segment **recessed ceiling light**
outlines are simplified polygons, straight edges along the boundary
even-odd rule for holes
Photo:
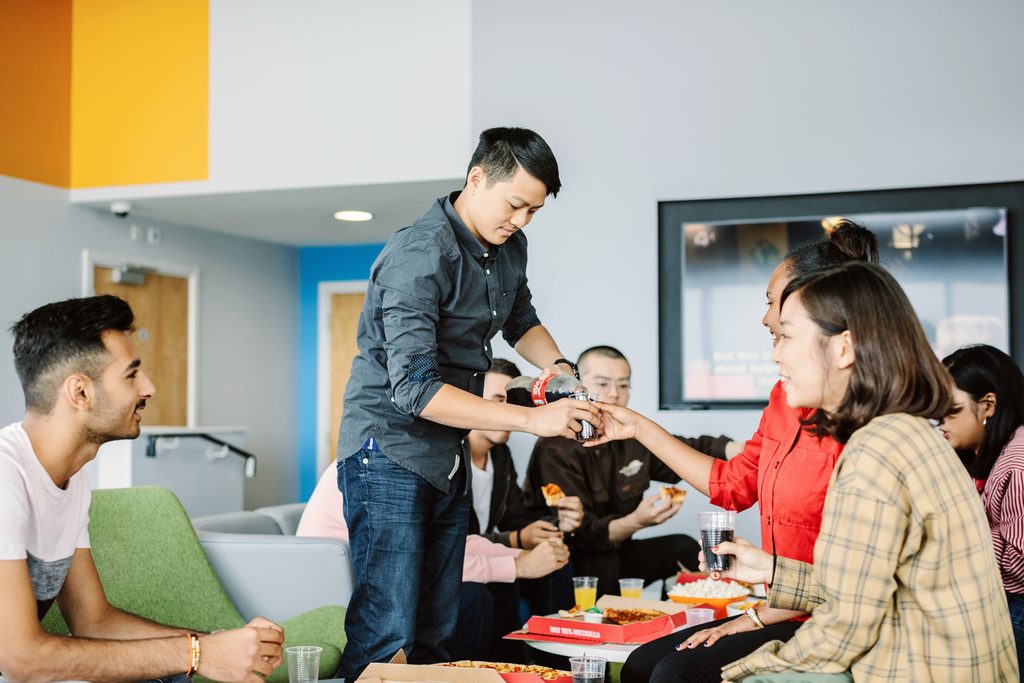
[[[359,222],[363,222],[372,220],[373,214],[367,211],[353,210],[343,210],[335,213],[334,218],[340,221]]]

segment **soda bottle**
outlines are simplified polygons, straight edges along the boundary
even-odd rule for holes
[[[564,398],[571,398],[583,400],[588,400],[588,393],[586,388],[577,378],[564,374],[556,374],[541,378],[521,376],[514,379],[506,385],[506,399],[509,403],[529,407],[542,406]],[[582,430],[577,433],[576,440],[585,440],[595,438],[595,428],[588,422],[582,420]]]

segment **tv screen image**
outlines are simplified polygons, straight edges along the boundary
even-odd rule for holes
[[[800,218],[751,222],[683,223],[683,290],[681,314],[685,320],[682,357],[684,398],[689,401],[740,401],[765,399],[778,376],[766,330],[758,324],[766,307],[765,287],[773,269],[791,249],[824,236],[839,217]],[[1006,211],[1000,207],[979,209],[877,214],[851,214],[844,216],[872,230],[879,239],[880,262],[896,276],[911,300],[934,349],[940,358],[967,343],[987,343],[1008,351],[1005,257]]]
[[[678,369],[675,373],[662,372],[662,403],[664,407],[698,407],[763,404],[778,377],[768,330],[760,324],[767,307],[766,286],[772,271],[790,250],[826,236],[840,218],[850,219],[872,230],[878,238],[881,264],[895,276],[907,294],[937,355],[941,357],[966,344],[985,343],[1010,352],[1010,341],[1007,257],[1007,208],[998,205],[955,209],[801,214],[750,219],[704,220],[680,220],[673,224],[662,223],[662,248],[669,244],[675,253],[661,254],[662,265],[675,261],[679,268],[668,277],[662,272],[663,317],[666,287],[679,287],[667,300],[674,303],[669,317],[678,317],[677,344],[669,350],[669,366]]]

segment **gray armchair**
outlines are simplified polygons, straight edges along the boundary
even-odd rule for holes
[[[229,596],[243,617],[250,619],[259,614],[276,622],[327,604],[347,606],[351,598],[352,576],[348,544],[338,539],[297,537],[293,535],[302,506],[298,504],[246,512],[226,513],[197,518],[192,521],[209,560]],[[292,534],[282,534],[282,526],[291,529]]]

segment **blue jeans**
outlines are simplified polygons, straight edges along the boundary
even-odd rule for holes
[[[404,650],[410,663],[430,663],[448,660],[446,643],[455,632],[471,498],[466,493],[466,470],[464,461],[451,481],[450,491],[446,494],[386,457],[382,452],[365,450],[338,462],[338,483],[344,499],[344,514],[349,531],[355,588],[346,614],[346,644],[338,677],[355,680],[369,663],[389,660],[400,648]]]
[[[1017,655],[1018,659],[1018,664],[1021,668],[1021,680],[1024,680],[1024,595],[1007,593],[1008,604],[1011,623],[1014,635]]]

